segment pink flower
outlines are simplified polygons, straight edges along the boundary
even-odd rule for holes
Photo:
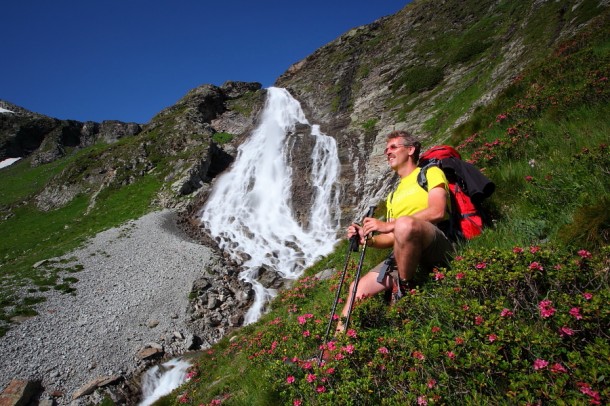
[[[489,341],[492,342],[496,341],[498,337],[494,334],[490,334],[488,337]]]
[[[293,402],[293,406],[301,406],[302,404],[302,400],[300,399],[295,399]]]
[[[577,252],[578,255],[583,258],[591,258],[592,256],[592,255],[589,251],[582,249]]]
[[[426,406],[428,403],[427,398],[424,396],[419,396],[417,399],[417,404],[420,406]]]
[[[445,278],[445,275],[444,274],[440,272],[436,272],[434,278],[435,276],[435,280],[441,280]]]
[[[532,262],[529,267],[530,270],[538,270],[542,271],[544,269],[542,265],[540,263],[536,262]]]
[[[574,330],[566,326],[564,326],[560,328],[560,335],[563,336],[571,336],[574,334]]]
[[[298,316],[298,323],[302,325],[306,323],[307,321],[308,320],[304,317],[306,316]]]
[[[349,354],[352,354],[355,348],[354,345],[350,344],[349,344],[346,346],[342,347],[342,350]]]
[[[295,381],[295,377],[293,376],[288,376],[286,380],[287,383],[290,384],[294,383]]]
[[[533,364],[534,370],[538,370],[546,368],[548,365],[548,361],[541,359],[536,359]]]
[[[459,255],[454,257],[454,261],[461,261],[465,258],[464,257]]]
[[[562,365],[560,363],[556,363],[551,366],[551,371],[554,373],[566,373],[568,372],[566,368]]]
[[[465,276],[466,275],[462,272],[461,272],[456,275],[456,279],[459,280],[463,279]]]
[[[594,296],[590,293],[588,292],[584,292],[586,293],[583,293],[583,297],[587,300],[591,300],[593,297]]]
[[[468,311],[470,309],[469,306],[470,305],[466,305],[466,304],[462,306],[462,310],[464,311]]]
[[[389,352],[388,348],[384,346],[385,347],[380,347],[378,350],[379,353],[384,354],[388,354]]]
[[[357,336],[357,334],[355,330],[353,329],[349,329],[347,332],[347,336],[351,338],[356,338]]]
[[[601,398],[598,391],[593,391],[590,385],[586,383],[582,382],[578,382],[576,385],[579,387],[581,392],[591,397],[590,402],[592,404],[597,404],[595,405],[601,404]]]
[[[530,253],[534,254],[538,252],[541,248],[538,246],[531,246],[530,249]]]
[[[525,176],[526,183],[527,182],[533,182],[534,178],[532,176],[528,175],[529,176]]]
[[[541,317],[546,318],[548,318],[552,316],[556,311],[556,309],[552,307],[552,302],[549,300],[542,300],[538,305],[538,307],[540,311]]]
[[[333,351],[336,350],[336,343],[334,341],[330,341],[327,343],[327,347],[329,351]]]
[[[511,317],[513,316],[513,312],[510,310],[506,308],[505,308],[500,312],[501,317]]]
[[[326,392],[326,388],[324,386],[320,385],[316,387],[316,392],[321,393],[322,393]]]
[[[428,388],[432,389],[433,388],[436,386],[437,382],[435,379],[429,379],[427,384]]]
[[[303,333],[303,337],[308,337],[310,336],[310,332],[309,330],[305,330]]]
[[[306,361],[308,362],[303,363],[302,368],[306,370],[308,370],[312,368],[312,363],[310,361]]]
[[[580,309],[577,307],[573,307],[569,312],[570,316],[571,315],[578,320],[582,319],[582,315],[580,313]]]
[[[523,251],[524,250],[520,247],[514,247],[513,250],[514,253],[522,253]]]
[[[486,264],[485,262],[481,262],[476,265],[475,266],[476,269],[484,269],[486,268]]]
[[[478,315],[475,318],[475,325],[480,325],[484,322],[484,318],[482,316]]]
[[[451,351],[447,351],[446,354],[450,359],[455,359],[456,355],[455,353]]]
[[[312,383],[316,380],[316,376],[317,375],[309,373],[311,374],[307,374],[306,377],[307,382]]]
[[[331,367],[327,369],[326,372],[329,375],[333,374],[335,372],[335,368]]]
[[[456,337],[455,339],[455,343],[458,345],[460,345],[464,343],[464,339],[461,337]]]
[[[441,328],[437,326],[433,326],[431,330],[433,334],[434,333],[439,333],[441,330]]]
[[[412,354],[413,357],[420,360],[424,360],[425,358],[424,354],[418,351],[414,351]]]
[[[334,358],[335,358],[335,360],[339,361],[345,359],[345,355],[341,353],[337,353]]]

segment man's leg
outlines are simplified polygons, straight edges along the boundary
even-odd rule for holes
[[[434,225],[426,221],[417,219],[410,216],[397,218],[394,230],[394,254],[398,270],[399,279],[409,281],[413,279],[421,258],[422,251],[431,244],[434,238],[436,230]]]
[[[380,264],[363,276],[359,281],[356,293],[355,300],[359,300],[365,297],[369,297],[378,293],[392,288],[392,280],[389,271],[386,275],[381,283],[377,282],[377,278],[380,270],[384,263],[380,263]],[[346,317],[351,305],[352,294],[355,284],[353,281],[350,286],[350,287],[345,305],[341,313],[343,317]],[[344,329],[342,322],[339,320],[336,331],[341,333]]]

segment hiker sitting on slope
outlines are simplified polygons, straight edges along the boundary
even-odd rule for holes
[[[452,243],[436,225],[440,222],[448,218],[447,206],[449,197],[447,180],[442,170],[432,166],[427,173],[429,192],[425,191],[417,182],[417,176],[420,170],[418,163],[421,144],[407,131],[394,131],[387,135],[387,145],[384,151],[390,166],[400,177],[400,181],[395,190],[387,196],[387,222],[368,217],[363,220],[362,226],[351,224],[346,231],[348,239],[358,233],[359,243],[364,244],[366,235],[375,232],[367,241],[367,247],[382,248],[392,248],[396,263],[385,274],[384,263],[378,265],[360,279],[355,296],[356,300],[384,291],[390,292],[399,290],[402,294],[412,287],[412,281],[419,265],[426,269],[445,264],[449,258],[453,248]],[[347,316],[354,286],[353,282],[341,315]],[[343,326],[340,321],[336,331],[343,332]],[[397,277],[391,275],[392,270],[395,276],[397,268]]]

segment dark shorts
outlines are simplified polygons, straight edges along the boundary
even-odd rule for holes
[[[448,264],[454,251],[454,247],[452,243],[438,227],[435,227],[435,233],[434,238],[430,245],[422,251],[422,254],[420,262],[420,267],[431,269],[437,266],[444,266]]]
[[[423,250],[422,253],[419,265],[420,270],[424,270],[429,273],[434,267],[446,266],[450,261],[455,249],[453,244],[439,228],[435,226],[435,234],[430,245]],[[371,272],[384,273],[378,277],[378,281],[383,278],[386,272],[389,273],[396,273],[396,266],[395,261],[392,260],[390,266],[385,266],[386,262],[384,261],[371,270]]]

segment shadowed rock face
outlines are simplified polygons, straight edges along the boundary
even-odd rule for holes
[[[139,124],[110,120],[99,123],[89,121],[85,122],[70,120],[61,120],[34,113],[4,101],[0,101],[0,107],[10,112],[0,113],[0,160],[12,157],[27,157],[34,154],[31,164],[35,166],[51,162],[66,155],[66,150],[70,148],[77,149],[90,146],[98,142],[113,143],[123,137],[136,135],[141,132],[142,128]]]

